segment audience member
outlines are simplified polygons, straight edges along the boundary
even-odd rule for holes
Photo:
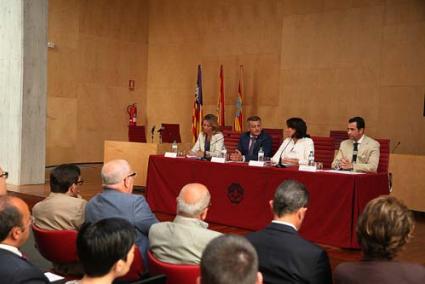
[[[204,249],[211,240],[221,235],[220,233],[207,229],[208,225],[205,221],[210,203],[210,194],[208,190],[204,185],[197,183],[185,185],[181,190],[177,200],[177,215],[173,222],[164,222],[152,225],[149,234],[150,247],[155,257],[164,262],[180,264],[199,264]]]
[[[223,235],[211,241],[207,246],[202,256],[200,267],[201,271],[201,275],[198,279],[198,284],[259,284],[263,283],[262,274],[258,270],[258,259],[257,254],[254,248],[247,240],[242,237],[233,235]]]
[[[41,271],[28,261],[18,249],[28,240],[31,228],[31,215],[27,204],[22,200],[16,197],[8,196],[2,196],[0,199],[0,276],[0,282],[9,284],[18,283],[50,283]]]
[[[127,161],[123,160],[112,160],[103,165],[101,172],[103,187],[103,191],[92,198],[88,203],[86,207],[86,222],[94,223],[102,219],[115,217],[124,219],[131,223],[136,228],[136,243],[143,257],[146,265],[147,255],[147,250],[149,246],[148,235],[151,225],[158,222],[157,218],[155,217],[145,199],[142,195],[138,195],[132,194],[133,189],[135,172],[131,168]]]
[[[79,258],[84,268],[85,276],[77,283],[82,284],[108,284],[112,283],[114,279],[125,275],[129,270],[134,259],[135,239],[136,235],[134,227],[126,220],[119,218],[108,218],[99,221],[93,224],[89,223],[85,223],[82,227],[78,235],[77,242],[77,250]]]
[[[271,161],[275,164],[286,166],[291,166],[304,165],[308,164],[308,159],[310,152],[314,152],[314,142],[307,133],[307,126],[304,120],[300,118],[295,117],[289,119],[286,121],[287,127],[285,130],[285,136],[288,137],[284,140],[275,154],[272,158]]]
[[[219,128],[217,116],[212,114],[208,114],[204,116],[202,123],[202,131],[199,135],[197,140],[191,151],[193,154],[199,157],[204,157],[208,156],[207,153],[208,151],[212,157],[216,157],[220,156],[223,148],[224,142],[224,137],[222,133]]]
[[[359,283],[385,283],[389,284],[410,283],[425,283],[425,269],[423,265],[395,261],[394,259],[411,237],[414,229],[414,221],[411,213],[405,205],[392,196],[381,196],[370,201],[363,212],[358,221],[357,228],[357,235],[363,254],[363,260],[359,262],[343,263],[337,266],[335,273],[335,283],[348,283],[352,284]]]
[[[271,136],[262,130],[261,122],[261,118],[257,116],[252,116],[247,119],[247,122],[249,131],[242,134],[239,141],[237,148],[234,153],[230,154],[230,159],[234,161],[243,161],[258,160],[258,153],[261,148],[264,152],[264,157],[271,157],[272,151],[272,140]]]
[[[380,154],[380,145],[378,142],[364,134],[365,122],[363,118],[359,117],[352,117],[348,122],[347,132],[350,139],[341,142],[339,149],[331,167],[346,170],[352,170],[360,172],[376,172],[378,167]]]
[[[8,178],[8,172],[4,171],[0,166],[0,196],[6,195],[7,193],[6,179]]]
[[[55,168],[50,174],[50,195],[42,201],[35,204],[32,210],[34,218],[34,223],[37,227],[48,230],[78,230],[84,221],[85,206],[88,202],[80,197],[79,192],[79,188],[83,181],[81,178],[81,173],[78,166],[70,164],[64,164]]]
[[[325,251],[319,247],[303,239],[297,232],[301,226],[305,216],[309,199],[309,193],[303,184],[292,180],[288,180],[279,185],[276,191],[274,198],[270,203],[274,215],[274,219],[271,224],[261,231],[249,234],[247,238],[255,247],[259,258],[260,270],[263,274],[265,283],[332,283],[331,271],[328,257]]]

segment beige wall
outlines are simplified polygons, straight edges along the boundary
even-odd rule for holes
[[[48,51],[48,82],[47,165],[65,162],[90,162],[103,160],[103,140],[127,140],[127,121],[126,105],[136,102],[141,106],[146,106],[146,81],[148,18],[148,2],[136,0],[116,1],[90,0],[49,0],[49,41],[54,42],[57,47]],[[135,91],[128,91],[128,80],[135,80]],[[146,121],[146,113],[142,113],[142,121]]]
[[[219,65],[224,64],[227,125],[232,121],[238,78],[239,65],[244,65],[244,116],[255,114],[262,116],[266,127],[280,127],[289,116],[302,116],[308,123],[312,135],[328,135],[330,129],[345,129],[347,118],[356,115],[365,116],[368,133],[373,136],[392,139],[392,146],[401,141],[397,153],[425,154],[425,118],[422,113],[425,87],[425,0],[409,1],[255,0],[211,1],[203,0],[99,1],[67,1],[49,0],[49,39],[57,43],[59,48],[49,51],[48,162],[61,160],[102,161],[103,139],[127,140],[125,105],[134,101],[140,102],[148,128],[163,122],[180,123],[183,141],[190,141],[191,111],[195,87],[197,64],[202,64],[205,112],[214,112],[217,100]],[[137,92],[129,92],[126,87],[131,76],[136,78]]]

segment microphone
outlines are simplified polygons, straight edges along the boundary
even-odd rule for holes
[[[154,134],[156,126],[154,125],[151,130],[151,139],[153,143],[154,138]]]
[[[288,146],[292,140],[292,138],[290,138],[290,139],[281,152],[279,158],[279,164],[278,162],[277,167],[278,167],[280,168],[285,167],[282,163],[282,157],[283,153]]]
[[[159,133],[163,132],[165,128],[162,126],[158,129],[157,133],[158,132]]]
[[[395,151],[401,143],[401,141],[398,141],[398,142],[393,148],[391,152],[392,153],[396,152]]]
[[[223,137],[215,141],[213,142],[215,143],[211,143],[210,146],[211,146],[218,142],[222,140],[224,140],[224,135]]]

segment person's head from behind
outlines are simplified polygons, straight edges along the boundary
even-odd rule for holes
[[[359,218],[357,226],[357,237],[361,247],[365,259],[392,260],[402,248],[411,238],[414,227],[414,222],[412,214],[406,206],[394,197],[390,196],[381,196],[370,201],[366,206],[362,214]]]
[[[350,139],[357,141],[363,136],[365,127],[365,122],[363,118],[361,117],[352,117],[354,118],[350,118],[348,122],[347,133]]]
[[[118,218],[107,218],[94,223],[85,223],[79,231],[77,239],[77,250],[78,256],[83,266],[86,277],[95,278],[108,276],[113,279],[124,275],[128,272],[134,257],[135,240],[136,234],[133,226],[126,220]]]
[[[307,126],[304,120],[300,118],[294,117],[293,118],[289,118],[286,122],[287,128],[285,131],[287,136],[294,139],[300,139],[306,137],[308,137],[307,132]]]
[[[198,283],[203,284],[249,284],[262,283],[262,276],[260,272],[258,272],[258,259],[257,254],[253,246],[243,237],[232,235],[223,235],[212,240],[207,246],[203,252],[200,265],[201,275],[198,279]]]
[[[199,218],[197,219],[205,220],[210,203],[211,198],[208,189],[204,185],[197,183],[192,183],[184,186],[181,190],[177,198],[177,215],[192,218]]]
[[[81,178],[81,172],[79,167],[75,165],[71,164],[62,164],[53,169],[50,174],[50,186],[51,192],[58,193],[64,193],[76,197],[79,195],[79,186],[81,186],[83,182]]]
[[[251,135],[256,137],[260,135],[262,130],[261,119],[260,117],[256,116],[249,116],[247,120],[248,127],[250,134]]]
[[[309,201],[309,194],[306,188],[303,184],[298,182],[294,180],[286,180],[278,186],[275,193],[274,198],[270,203],[274,215],[274,219],[284,220],[291,223],[298,229],[300,228],[304,219],[307,210],[307,206]]]
[[[204,116],[202,123],[202,129],[205,134],[210,135],[211,135],[219,131],[218,119],[216,115],[212,114],[208,114]]]
[[[29,237],[32,221],[31,215],[27,204],[21,199],[16,197],[10,196],[0,196],[0,243],[16,247],[20,247],[26,242]]]
[[[104,164],[101,171],[102,183],[103,187],[114,189],[122,192],[131,193],[133,189],[134,183],[134,179],[136,174],[131,168],[129,164],[126,160],[112,160]]]

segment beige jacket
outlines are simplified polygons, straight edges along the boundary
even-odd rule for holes
[[[221,233],[207,229],[208,224],[198,219],[179,216],[177,215],[173,222],[163,222],[152,225],[149,232],[149,236],[150,248],[156,258],[164,262],[179,264],[199,264],[204,249],[211,240],[221,235]]]
[[[353,166],[353,170],[359,172],[376,172],[378,167],[380,155],[380,144],[375,140],[365,135],[364,135],[363,139],[358,146],[358,150],[357,161]],[[336,155],[332,164],[332,167],[335,168],[339,161],[344,157],[350,161],[352,161],[353,150],[354,144],[353,146],[354,141],[349,139],[341,142],[340,147]]]

